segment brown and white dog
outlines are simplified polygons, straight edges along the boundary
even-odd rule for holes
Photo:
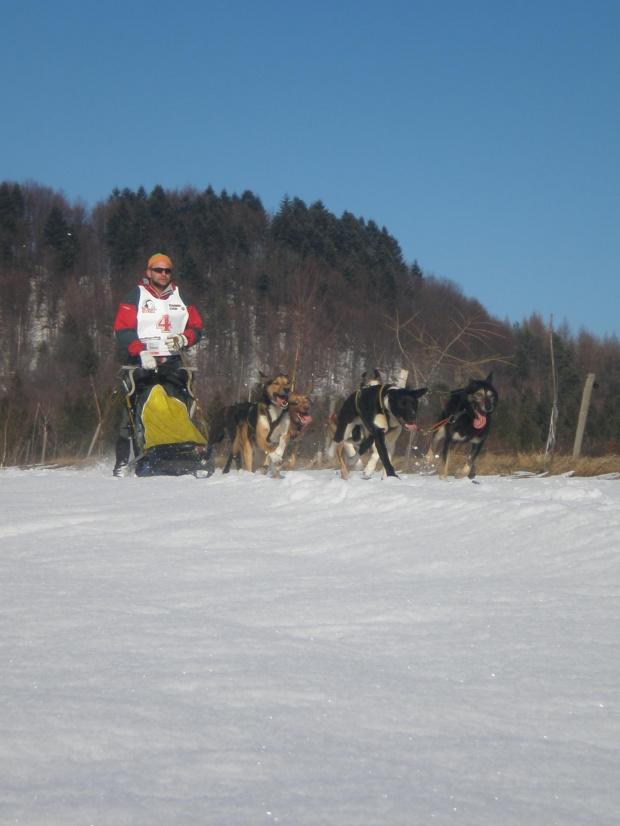
[[[261,399],[254,403],[245,403],[235,406],[236,428],[231,451],[224,472],[228,472],[234,458],[238,468],[250,472],[262,466],[267,458],[269,468],[275,475],[282,460],[284,448],[280,441],[282,436],[287,432],[290,423],[288,406],[291,389],[288,376],[282,373],[270,378],[261,374],[261,382],[263,386]]]
[[[288,451],[288,455],[287,468],[294,469],[300,444],[307,429],[312,420],[311,409],[311,399],[305,394],[295,393],[291,393],[289,397],[289,424],[287,432],[281,438],[284,442],[284,449]]]

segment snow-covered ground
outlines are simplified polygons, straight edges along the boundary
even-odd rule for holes
[[[0,823],[27,826],[174,826],[286,824],[290,826],[425,826],[430,823],[475,826],[609,825],[620,823],[619,610],[620,480],[564,478],[480,478],[480,484],[412,475],[399,479],[343,482],[333,470],[289,472],[282,481],[249,474],[195,478],[114,479],[108,464],[87,470],[0,470],[1,524]]]

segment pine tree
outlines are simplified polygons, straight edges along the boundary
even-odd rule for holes
[[[50,211],[45,225],[44,234],[45,244],[55,251],[55,268],[57,273],[64,275],[73,269],[78,257],[80,246],[75,230],[67,223],[60,207],[54,205]]]
[[[4,181],[0,186],[0,258],[6,263],[16,263],[18,239],[20,234],[20,224],[23,220],[25,212],[25,206],[20,187],[16,184],[11,187]]]

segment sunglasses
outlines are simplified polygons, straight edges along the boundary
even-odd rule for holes
[[[165,274],[169,275],[172,273],[172,269],[170,268],[156,267],[151,267],[150,270],[156,273],[161,274]]]

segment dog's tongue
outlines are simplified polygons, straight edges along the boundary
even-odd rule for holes
[[[481,429],[485,426],[486,422],[486,416],[478,411],[477,411],[473,422],[473,426],[477,429]]]
[[[411,431],[419,429],[419,425],[416,423],[405,423],[404,425],[405,429]]]
[[[278,406],[285,406],[287,402],[286,398],[282,396],[276,396],[276,402]]]

